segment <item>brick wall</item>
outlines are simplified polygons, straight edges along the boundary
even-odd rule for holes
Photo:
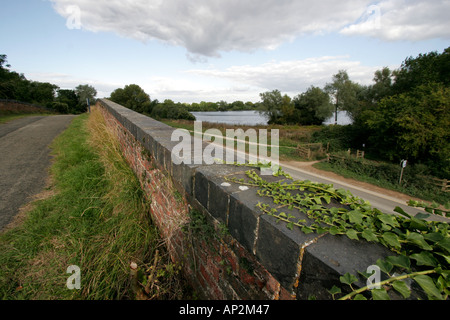
[[[318,299],[332,298],[326,290],[339,283],[339,277],[347,272],[356,273],[373,264],[380,258],[391,254],[381,246],[330,235],[304,234],[297,228],[290,230],[282,223],[277,223],[273,217],[264,215],[255,207],[258,202],[271,201],[258,196],[254,187],[244,190],[239,189],[239,185],[222,186],[226,176],[243,177],[246,168],[231,165],[179,164],[172,163],[171,150],[179,141],[171,141],[173,128],[103,98],[98,103],[110,129],[114,131],[120,142],[124,156],[140,181],[147,198],[151,203],[151,214],[161,233],[173,260],[182,263],[185,276],[203,297],[209,299],[307,299],[313,296]]]

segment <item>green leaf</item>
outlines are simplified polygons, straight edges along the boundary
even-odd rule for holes
[[[403,255],[398,255],[400,256],[390,256],[386,258],[386,262],[387,261],[393,265],[399,267],[407,269],[410,269],[410,259],[407,257]]]
[[[286,227],[291,230],[293,230],[294,224],[293,222],[288,222],[290,223],[287,223]]]
[[[437,254],[441,256],[445,259],[447,264],[450,264],[450,256],[446,255],[442,253],[437,252],[434,254]]]
[[[427,224],[425,220],[417,219],[414,216],[412,219],[411,217],[410,229],[417,229],[423,231],[427,231],[428,229]]]
[[[389,296],[384,288],[380,288],[382,289],[375,289],[371,290],[373,300],[390,300]]]
[[[394,215],[384,214],[382,214],[378,217],[384,224],[389,225],[393,227],[397,227],[399,225]]]
[[[319,226],[318,225],[316,232],[316,233],[320,235],[321,234],[328,232],[328,229],[327,228],[323,228]]]
[[[425,250],[432,250],[432,247],[425,241],[423,236],[420,234],[416,232],[412,232],[408,234],[407,235],[406,239],[410,242],[416,245]]]
[[[361,233],[362,237],[366,239],[368,241],[373,241],[378,242],[378,239],[376,235],[371,230],[367,229],[366,229]]]
[[[347,237],[353,240],[359,240],[357,233],[357,231],[353,229],[351,229],[346,232]]]
[[[392,287],[404,297],[405,299],[409,297],[411,293],[411,292],[406,283],[402,281],[395,281],[392,283]]]
[[[333,295],[342,293],[341,289],[335,285],[330,289],[326,291],[330,292],[329,293]]]
[[[401,208],[397,206],[394,210],[394,212],[400,213],[400,214],[409,218],[410,218],[412,217]]]
[[[353,300],[366,300],[368,299],[361,294],[357,294],[354,298]]]
[[[389,246],[400,249],[401,247],[401,243],[400,245],[399,239],[397,235],[391,232],[384,232],[382,236],[383,239]]]
[[[353,211],[348,212],[348,216],[351,223],[361,224],[362,223],[363,215],[358,211],[357,210],[353,210]]]
[[[443,299],[441,295],[441,293],[434,283],[433,279],[430,277],[426,275],[418,275],[413,278],[420,286],[425,292],[428,296],[437,298],[437,299],[441,300]]]
[[[345,284],[350,285],[358,280],[357,279],[354,275],[353,275],[347,272],[344,276],[340,276],[340,282]]]
[[[425,251],[421,251],[423,252],[413,254],[409,257],[412,257],[410,258],[416,260],[418,265],[422,265],[436,267],[438,264],[438,262],[434,257],[432,253]]]
[[[433,242],[438,242],[444,239],[444,237],[441,233],[437,232],[433,232],[431,233],[425,234],[423,235],[425,239],[430,241]]]
[[[430,214],[424,213],[419,213],[421,212],[417,213],[414,217],[415,219],[424,220],[428,218],[429,216],[430,218]]]
[[[450,238],[446,237],[448,238],[446,238],[442,240],[437,243],[438,246],[444,249],[448,252],[450,253]]]
[[[335,235],[340,234],[341,232],[338,227],[334,226],[329,229],[330,234]]]
[[[379,258],[376,262],[376,264],[379,268],[380,266],[380,270],[388,274],[390,273],[393,268],[393,265],[387,261],[380,259]]]
[[[332,215],[335,215],[339,213],[339,209],[337,207],[333,207],[329,209],[329,210]]]
[[[310,227],[307,227],[305,226],[301,228],[301,230],[303,233],[308,234],[314,232]]]
[[[320,205],[321,203],[322,205],[322,202],[321,197],[314,197],[313,199],[316,203]]]

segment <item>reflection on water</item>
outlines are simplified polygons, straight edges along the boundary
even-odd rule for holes
[[[235,125],[267,125],[268,119],[262,114],[257,111],[213,111],[209,112],[190,112],[195,116],[197,121],[200,121],[216,123],[221,123]],[[347,125],[353,122],[345,111],[338,111],[338,124],[343,125]],[[325,125],[334,124],[334,113],[333,116],[328,119],[324,123]]]

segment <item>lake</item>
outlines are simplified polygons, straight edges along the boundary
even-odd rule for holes
[[[210,111],[206,112],[190,112],[195,116],[197,121],[228,124],[235,125],[267,125],[268,119],[262,114],[257,111]],[[338,111],[338,124],[343,125],[351,124],[352,122],[348,114],[344,111]],[[325,125],[334,124],[334,113],[333,116],[328,119],[324,122]]]
[[[228,124],[235,125],[267,125],[268,119],[263,115],[256,111],[213,111],[209,112],[190,112],[195,116],[197,121],[202,121],[207,122]]]

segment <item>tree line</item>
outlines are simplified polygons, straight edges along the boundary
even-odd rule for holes
[[[29,80],[22,74],[10,70],[11,66],[7,62],[7,54],[0,54],[0,99],[14,100],[31,103],[38,105],[44,106],[59,113],[70,113],[77,114],[86,112],[87,108],[87,99],[89,98],[91,103],[95,103],[94,99],[97,94],[96,89],[89,85],[78,85],[74,90],[68,89],[62,89],[57,85],[46,82],[41,82]]]

